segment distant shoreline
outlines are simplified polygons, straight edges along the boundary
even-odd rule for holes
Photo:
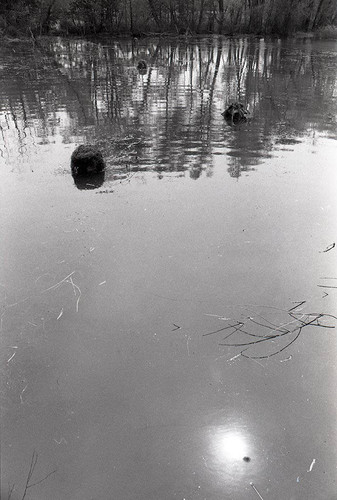
[[[329,26],[310,32],[305,32],[299,31],[287,35],[255,33],[224,33],[220,34],[216,33],[197,33],[179,34],[172,32],[143,32],[136,35],[131,33],[124,33],[114,34],[106,32],[102,33],[87,33],[83,34],[69,33],[58,31],[52,32],[47,35],[42,35],[43,38],[61,37],[70,39],[77,38],[92,39],[90,38],[103,39],[107,37],[118,39],[124,39],[128,38],[138,40],[143,38],[184,39],[186,40],[191,39],[209,37],[234,38],[240,38],[293,39],[312,39],[337,40],[337,26]],[[12,43],[32,40],[32,36],[18,34],[15,36],[0,32],[0,39],[5,42]]]

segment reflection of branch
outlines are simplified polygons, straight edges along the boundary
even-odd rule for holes
[[[24,491],[23,493],[22,500],[26,497],[27,491],[28,489],[41,483],[47,479],[48,477],[56,472],[56,469],[53,471],[47,474],[45,477],[38,481],[34,483],[30,484],[30,481],[33,475],[38,459],[38,455],[36,451],[34,449],[32,456],[30,464],[29,472],[28,473]],[[12,487],[10,495],[13,489]]]
[[[144,107],[146,105],[147,101],[148,94],[151,87],[151,78],[152,74],[153,66],[157,59],[160,47],[161,47],[161,42],[159,41],[153,54],[151,58],[150,65],[147,78],[146,85],[144,89],[144,93],[143,104]]]
[[[41,55],[46,57],[50,61],[52,65],[57,71],[63,80],[65,80],[67,84],[72,91],[75,95],[78,101],[85,120],[86,120],[86,112],[79,93],[76,87],[72,82],[68,76],[63,74],[60,69],[59,65],[53,58],[54,54],[44,47],[34,35],[34,43],[35,41],[34,47],[39,51]]]
[[[174,59],[175,47],[171,47],[169,62],[168,73],[167,81],[165,83],[166,90],[165,94],[166,104],[166,111],[167,123],[168,121],[169,99],[169,93],[172,77],[172,69],[174,65]]]
[[[216,60],[214,73],[209,92],[209,114],[211,118],[211,109],[213,98],[214,90],[217,77],[219,71],[220,61],[221,61],[222,49],[221,41],[219,41],[219,45],[217,48],[217,56]]]

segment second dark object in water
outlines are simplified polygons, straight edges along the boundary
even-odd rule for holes
[[[236,124],[247,120],[247,116],[250,112],[245,108],[243,104],[239,102],[237,102],[230,104],[230,105],[222,114],[226,120],[227,121]]]
[[[138,63],[137,68],[140,72],[143,72],[147,70],[147,65],[145,61],[144,60],[140,60]]]
[[[103,171],[105,167],[104,159],[102,154],[96,146],[92,145],[81,145],[76,148],[72,154],[71,159],[71,169],[73,176],[86,176],[98,173]]]

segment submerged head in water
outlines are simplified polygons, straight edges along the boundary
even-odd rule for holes
[[[226,120],[228,122],[236,124],[247,120],[247,117],[249,113],[248,109],[241,103],[239,102],[235,102],[231,104],[227,107],[227,108],[222,114]]]
[[[92,145],[81,145],[76,148],[72,154],[71,159],[71,169],[73,177],[82,176],[87,176],[92,174],[96,174],[103,171],[105,169],[105,165],[102,153],[99,150],[96,146]]]

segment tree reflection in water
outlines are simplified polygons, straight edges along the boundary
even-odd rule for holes
[[[78,40],[48,39],[43,42],[46,51],[44,55],[33,53],[29,47],[18,44],[14,53],[10,47],[2,47],[5,68],[3,72],[0,111],[3,144],[0,161],[20,156],[30,160],[38,144],[52,144],[57,136],[63,144],[78,142],[98,142],[107,160],[108,170],[113,171],[126,164],[134,171],[141,170],[157,172],[159,178],[168,173],[188,172],[191,179],[198,179],[203,172],[212,176],[214,153],[224,155],[224,166],[232,177],[240,177],[241,173],[250,170],[286,145],[293,146],[304,136],[313,136],[316,132],[336,136],[335,119],[327,119],[323,110],[332,110],[336,70],[336,61],[331,52],[314,52],[314,41],[272,41],[212,37],[195,39],[188,42],[184,39],[145,39],[136,44],[131,40],[90,42]],[[249,107],[252,120],[230,128],[221,115],[227,105],[234,100],[239,100]],[[140,60],[147,60],[147,72],[141,75],[136,66]]]

